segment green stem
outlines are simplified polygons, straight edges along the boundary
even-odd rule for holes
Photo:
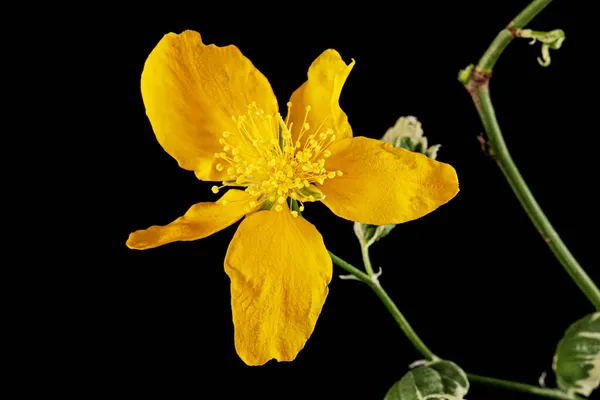
[[[512,41],[515,36],[515,32],[525,26],[553,0],[534,0],[509,23],[507,27],[500,32],[479,61],[478,66],[483,72],[491,72],[498,59],[508,44]]]
[[[369,246],[367,246],[361,245],[361,251],[363,259],[363,262],[368,275],[370,276],[374,276],[374,273],[370,259],[369,250]]]
[[[402,313],[379,283],[377,279],[372,279],[373,274],[367,275],[355,267],[338,257],[329,250],[332,261],[362,282],[368,285],[376,294],[391,314],[398,325],[414,346],[426,359],[431,361],[437,358],[429,348],[424,343],[416,333]],[[370,263],[368,252],[366,252],[366,257],[363,252],[363,257]]]
[[[424,343],[413,329],[407,320],[386,292],[379,283],[370,286],[391,314],[398,325],[413,345],[428,361],[432,361],[438,359],[428,347]]]
[[[368,285],[374,291],[391,314],[404,333],[413,345],[426,359],[430,361],[438,359],[419,337],[393,301],[381,286],[378,280],[371,277],[329,251],[333,263],[340,267],[360,281]],[[472,374],[468,374],[470,380],[474,382],[478,382],[482,383],[537,395],[553,399],[576,400],[585,400],[578,396],[568,396],[565,392],[555,389],[540,388],[536,386],[481,376]]]
[[[499,379],[487,377],[469,373],[468,376],[470,382],[476,382],[492,386],[494,386],[512,390],[536,395],[552,399],[569,400],[585,400],[581,397],[576,395],[571,395],[565,392],[556,389],[542,388],[537,386],[520,383]]]
[[[600,291],[588,275],[576,260],[553,227],[534,197],[511,157],[498,124],[487,86],[476,89],[475,93],[480,104],[479,113],[489,140],[490,146],[499,166],[521,204],[529,216],[534,225],[540,233],[556,257],[580,289],[595,307],[600,310]]]
[[[472,97],[487,135],[491,153],[497,162],[500,168],[522,206],[537,229],[556,257],[579,288],[596,308],[600,311],[600,291],[576,260],[553,227],[534,197],[511,157],[500,129],[490,97],[489,86],[492,70],[503,51],[523,27],[548,5],[553,0],[534,0],[504,29],[497,36],[484,54],[466,82],[466,87]]]
[[[369,276],[355,267],[340,258],[330,251],[328,252],[332,259],[333,263],[337,265],[345,270],[360,281],[367,284],[367,285],[371,286],[373,283]]]

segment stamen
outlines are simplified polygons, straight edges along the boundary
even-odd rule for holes
[[[331,129],[321,131],[327,118],[314,131],[307,120],[312,106],[306,105],[304,118],[297,135],[292,136],[293,123],[290,119],[292,104],[287,102],[288,112],[285,122],[280,114],[268,114],[254,102],[250,102],[244,114],[231,117],[235,124],[235,130],[223,132],[219,141],[224,151],[215,154],[215,158],[221,161],[215,164],[216,171],[226,171],[228,177],[221,187],[213,186],[210,190],[216,194],[222,188],[228,186],[242,187],[254,199],[249,201],[249,211],[268,201],[276,211],[281,211],[287,200],[296,200],[300,205],[299,211],[304,211],[304,201],[320,201],[324,197],[316,185],[324,184],[326,179],[333,179],[338,176],[342,176],[342,171],[328,171],[326,160],[332,153],[327,149],[337,138]],[[277,103],[274,98],[271,102],[275,107]],[[291,212],[296,218],[299,212]],[[307,135],[306,139],[302,140],[303,135]]]

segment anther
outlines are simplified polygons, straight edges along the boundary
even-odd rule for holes
[[[299,217],[298,216],[298,212],[294,210],[295,211],[291,211],[292,216],[295,218]]]
[[[278,212],[281,212],[283,208],[282,206],[278,204],[278,205],[275,206],[275,210]]]
[[[341,170],[337,170],[336,172],[337,176],[343,176],[343,172]]]
[[[278,203],[283,204],[285,201],[285,197],[281,196],[277,199]]]
[[[215,186],[213,186],[212,185],[211,190],[214,194],[217,194],[219,191],[219,187]]]
[[[216,170],[220,172],[221,170],[222,172],[224,168],[222,164],[218,163],[217,165],[216,163]]]

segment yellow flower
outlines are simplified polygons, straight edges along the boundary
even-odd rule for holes
[[[456,172],[451,166],[379,141],[363,137],[354,137],[346,116],[338,102],[342,87],[354,64],[346,64],[335,50],[326,50],[310,65],[307,81],[295,91],[287,105],[287,116],[283,120],[269,82],[235,46],[204,45],[198,32],[186,31],[179,35],[166,34],[147,58],[142,75],[141,88],[147,114],[159,143],[184,169],[194,171],[199,180],[223,182],[212,189],[215,194],[227,187],[242,187],[226,191],[217,201],[194,204],[184,215],[166,226],[154,226],[130,234],[126,245],[133,249],[148,249],[171,242],[201,239],[223,229],[244,217],[227,250],[224,265],[231,282],[231,301],[237,353],[247,365],[261,365],[274,358],[280,361],[292,361],[311,335],[326,298],[332,274],[332,262],[321,236],[314,226],[289,208],[292,198],[298,202],[302,211],[306,202],[321,201],[335,214],[348,220],[377,225],[395,224],[419,218],[450,200],[458,191]]]

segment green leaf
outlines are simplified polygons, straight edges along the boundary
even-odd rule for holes
[[[363,224],[356,222],[354,224],[354,230],[357,237],[362,246],[366,247],[370,247],[374,243],[379,240],[388,235],[391,231],[396,225],[392,224],[379,226],[375,225]]]
[[[571,325],[558,345],[554,357],[553,366],[557,379],[557,385],[563,390],[570,394],[577,393],[588,397],[600,384],[600,312],[595,312],[584,317]]]
[[[469,390],[469,383],[465,372],[453,362],[440,360],[432,362],[422,367],[416,368],[407,373],[402,379],[394,384],[385,396],[384,400],[446,400],[450,399],[455,400],[462,400]]]
[[[414,143],[416,142],[410,137],[400,137],[402,138],[398,138],[395,147],[399,147],[410,151],[417,152],[416,147],[418,144],[418,142]]]

